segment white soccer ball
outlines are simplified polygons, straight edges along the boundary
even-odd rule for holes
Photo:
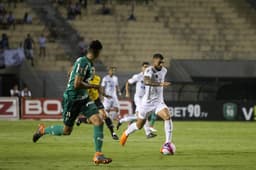
[[[174,143],[165,143],[161,148],[160,152],[164,155],[174,155],[176,151],[176,145],[175,147]]]

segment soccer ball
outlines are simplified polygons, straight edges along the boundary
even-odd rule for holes
[[[162,146],[160,150],[160,154],[161,153],[164,155],[174,155],[174,154],[176,151],[176,145],[175,147],[174,143],[166,143],[163,145]]]

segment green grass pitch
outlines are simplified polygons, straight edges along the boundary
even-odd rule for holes
[[[11,170],[67,170],[71,169],[80,170],[95,170],[99,169],[104,170],[125,170],[129,169],[136,170],[152,170],[156,169],[171,170],[203,170],[214,169],[227,170],[225,169],[249,170],[256,169],[256,123],[240,122],[174,122],[174,132],[173,139],[177,148],[176,155],[172,156],[164,156],[159,153],[160,147],[164,140],[163,125],[160,121],[155,124],[158,131],[158,136],[153,139],[146,139],[143,130],[137,132],[129,137],[126,147],[121,147],[117,141],[113,141],[105,127],[104,153],[108,156],[113,158],[113,162],[108,165],[101,165],[97,166],[92,163],[93,152],[92,125],[82,125],[79,127],[75,127],[71,136],[64,136],[60,137],[52,136],[45,136],[36,144],[32,143],[32,135],[36,128],[39,121],[0,121],[0,170],[10,169]],[[61,122],[45,122],[46,125],[61,124]],[[120,135],[125,126],[124,124],[118,133]]]

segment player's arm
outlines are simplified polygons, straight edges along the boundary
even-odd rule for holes
[[[169,82],[159,82],[151,81],[153,80],[149,77],[151,76],[144,76],[144,84],[147,86],[156,86],[165,87],[170,86],[171,83]]]
[[[125,87],[126,95],[124,95],[128,98],[130,98],[129,86],[129,82],[127,80]]]
[[[100,86],[100,88],[98,90],[101,95],[107,98],[113,98],[110,96],[105,93],[104,87]]]
[[[119,86],[118,79],[116,76],[116,89],[119,96],[123,95],[122,94]]]
[[[85,77],[78,75],[75,76],[74,87],[76,89],[87,89],[92,88],[99,89],[100,87],[100,85],[96,85],[90,84],[88,83],[83,81],[83,78]]]
[[[77,67],[76,66],[75,71],[74,88],[77,89],[87,89],[92,88],[99,89],[100,87],[100,85],[94,85],[84,81],[84,77],[86,76],[88,67],[88,64],[84,62],[85,63],[79,63]]]
[[[135,75],[127,81],[125,85],[125,89],[126,95],[124,95],[128,98],[130,98],[130,85],[135,83],[139,80],[137,80],[137,76]]]

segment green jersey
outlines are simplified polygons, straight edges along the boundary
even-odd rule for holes
[[[70,74],[69,80],[67,86],[67,88],[65,92],[67,94],[74,99],[83,99],[88,97],[88,94],[87,89],[75,89],[74,86],[75,77],[78,76],[84,77],[83,78],[84,81],[88,81],[92,79],[92,67],[93,65],[91,61],[85,56],[84,56],[77,59],[73,66],[72,71]]]

